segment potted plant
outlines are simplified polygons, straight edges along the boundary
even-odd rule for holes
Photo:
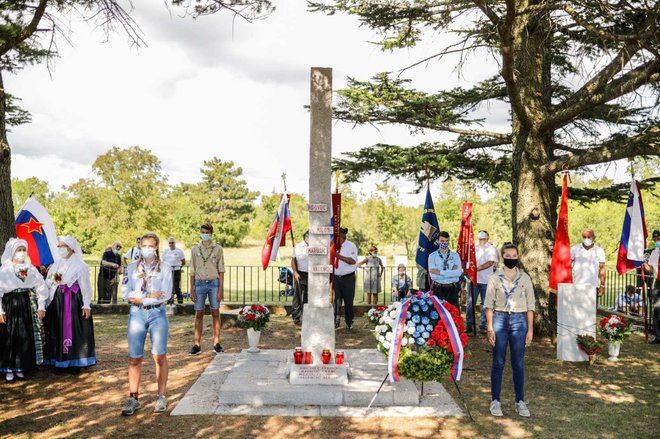
[[[240,310],[237,319],[239,327],[246,328],[247,331],[249,347],[248,352],[252,353],[259,352],[258,346],[260,338],[261,332],[266,326],[270,317],[270,312],[266,306],[255,304],[245,306]]]
[[[589,366],[594,364],[599,353],[603,346],[603,343],[595,338],[594,336],[587,334],[582,334],[577,336],[576,341],[579,349],[586,353],[588,356]]]
[[[614,362],[618,361],[618,357],[620,352],[620,347],[622,343],[629,334],[630,325],[624,318],[616,315],[611,315],[600,320],[598,332],[604,338],[608,340],[608,352],[609,356],[608,360]]]

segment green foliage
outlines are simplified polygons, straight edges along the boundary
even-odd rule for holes
[[[407,347],[402,347],[399,359],[398,368],[400,376],[416,382],[421,382],[440,381],[450,374],[453,363],[453,355],[444,349],[435,349],[431,348],[418,352],[414,351]]]
[[[30,177],[24,180],[21,180],[17,178],[12,178],[12,184],[11,182],[14,211],[15,215],[21,208],[31,194],[45,207],[48,208],[52,202],[55,196],[50,190],[48,183],[35,177]]]
[[[267,232],[271,225],[280,202],[281,193],[273,192],[269,195],[262,195],[259,207],[255,209],[253,219],[250,223],[250,238],[260,242],[264,242]],[[307,200],[303,194],[295,193],[290,194],[289,206],[294,237],[297,243],[301,240],[304,233],[308,228]],[[286,236],[287,244],[290,237]]]

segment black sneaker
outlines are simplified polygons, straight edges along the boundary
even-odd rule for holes
[[[352,322],[351,324],[347,324],[346,327],[348,330],[351,330],[353,325],[352,326]]]
[[[340,321],[338,320],[336,321],[335,322],[335,327],[337,330],[340,326]]]
[[[215,353],[218,354],[223,352],[223,349],[220,343],[216,343],[213,348]]]
[[[195,344],[190,350],[189,353],[189,355],[196,355],[201,353],[201,348],[200,346]]]

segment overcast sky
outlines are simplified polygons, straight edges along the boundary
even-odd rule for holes
[[[437,52],[444,44],[441,36],[432,36],[413,49],[385,53],[368,41],[378,41],[378,35],[344,14],[331,17],[318,13],[309,13],[303,0],[276,1],[277,10],[266,20],[247,23],[225,12],[194,20],[159,1],[136,2],[132,15],[141,28],[147,45],[139,48],[131,47],[123,34],[112,35],[108,42],[101,31],[73,16],[71,23],[70,45],[60,38],[59,55],[50,74],[44,64],[31,67],[5,79],[7,90],[22,99],[21,105],[32,113],[32,123],[12,128],[9,138],[12,149],[12,173],[22,179],[33,175],[49,182],[53,190],[91,175],[91,164],[97,156],[113,146],[124,148],[136,145],[152,150],[161,160],[171,183],[199,181],[202,162],[214,156],[241,166],[250,189],[266,193],[282,189],[280,175],[286,172],[289,190],[307,194],[309,133],[309,113],[303,108],[309,101],[309,68],[315,65],[334,68],[334,89],[344,88],[347,75],[365,80],[379,72],[397,70]],[[417,88],[430,91],[462,85],[468,86],[495,73],[495,63],[486,57],[473,58],[460,73],[454,67],[459,58],[450,57],[405,72]],[[338,121],[333,127],[333,156],[379,142],[408,145],[441,138],[436,134],[412,137],[406,128],[384,127],[356,127]],[[507,130],[507,113],[490,108],[488,129]],[[355,188],[367,192],[375,190],[376,178],[369,178]],[[421,204],[422,195],[407,196],[406,204]],[[412,187],[401,183],[403,193]]]

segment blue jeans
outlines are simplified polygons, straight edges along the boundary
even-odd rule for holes
[[[485,310],[483,307],[484,302],[487,288],[487,284],[477,284],[476,286],[470,283],[470,291],[468,295],[467,309],[466,314],[466,327],[472,327],[475,325],[473,312],[472,309],[472,301],[473,293],[477,304],[481,298],[482,307],[479,328],[483,330],[486,329],[486,319]]]
[[[515,392],[515,398],[516,402],[524,400],[524,364],[525,342],[527,327],[526,312],[510,313],[495,311],[493,315],[493,329],[495,333],[496,339],[495,345],[493,349],[493,359],[491,371],[491,390],[492,400],[500,401],[503,371],[505,364],[507,346],[510,346],[511,354],[511,363],[513,371],[513,377]]]
[[[128,322],[128,352],[130,358],[142,358],[144,354],[144,348],[147,332],[149,333],[151,341],[153,355],[163,355],[167,353],[167,344],[168,340],[169,324],[164,303],[159,307],[146,310],[136,306],[130,306]]]
[[[207,280],[195,280],[195,287],[196,299],[194,307],[195,311],[204,311],[207,295],[211,310],[219,310],[219,303],[217,299],[217,295],[219,284],[219,278],[215,279]]]

